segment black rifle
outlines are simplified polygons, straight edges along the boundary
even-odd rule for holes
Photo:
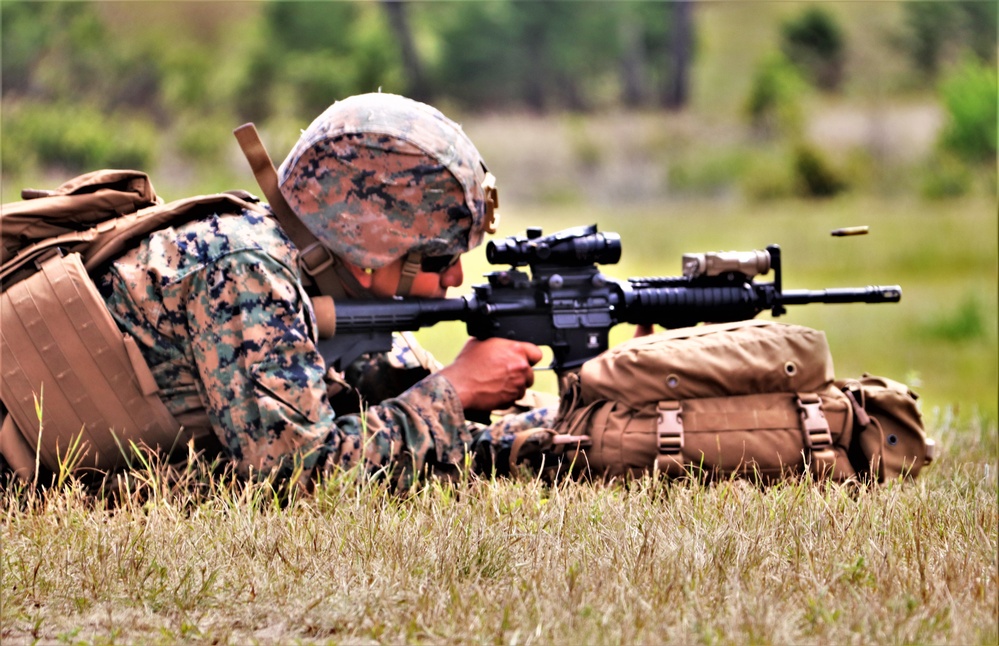
[[[608,348],[609,331],[615,324],[624,323],[678,328],[704,322],[727,322],[750,319],[767,309],[776,317],[786,313],[785,306],[813,303],[884,303],[900,301],[902,288],[895,286],[814,290],[782,290],[780,247],[771,244],[766,250],[683,255],[683,276],[615,279],[603,275],[596,265],[616,263],[622,255],[619,235],[598,232],[595,225],[571,228],[544,237],[540,228],[527,229],[526,235],[488,242],[486,252],[489,263],[511,267],[485,275],[489,283],[473,286],[473,294],[457,298],[435,299],[408,298],[379,301],[340,301],[335,304],[335,335],[319,341],[319,350],[329,365],[342,370],[362,354],[390,350],[392,331],[412,331],[444,321],[465,321],[469,335],[482,339],[501,337],[550,347],[553,354],[552,368],[557,372],[575,368]],[[773,282],[755,282],[754,278],[773,270]],[[518,268],[529,265],[530,275]]]

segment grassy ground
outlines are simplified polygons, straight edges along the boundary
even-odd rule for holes
[[[899,643],[995,644],[998,637],[996,446],[993,428],[936,426],[946,453],[915,482],[856,489],[794,481],[763,490],[738,481],[702,486],[645,479],[629,485],[568,483],[551,487],[532,481],[467,480],[453,485],[431,484],[400,497],[346,474],[283,506],[266,486],[242,486],[190,472],[173,488],[158,470],[130,474],[131,495],[117,509],[83,496],[71,485],[41,494],[15,489],[3,493],[0,640],[4,643],[249,643],[760,644]]]
[[[780,201],[757,206],[741,201],[724,185],[757,152],[743,135],[741,109],[755,63],[774,45],[775,17],[796,13],[803,3],[705,3],[699,10],[698,60],[691,113],[523,119],[509,115],[462,120],[502,183],[505,236],[539,224],[547,231],[592,222],[623,237],[625,259],[605,272],[617,278],[678,273],[683,252],[783,246],[788,288],[900,283],[905,293],[900,305],[799,306],[783,320],[825,330],[841,377],[869,371],[909,382],[921,395],[928,429],[943,455],[914,482],[858,490],[792,482],[763,491],[735,481],[703,486],[646,480],[630,486],[574,483],[549,488],[533,481],[465,481],[452,486],[432,484],[401,498],[348,475],[325,484],[314,494],[282,505],[266,487],[238,485],[192,471],[174,483],[158,470],[130,474],[131,495],[117,508],[83,495],[72,483],[43,493],[7,486],[0,497],[0,643],[366,643],[983,644],[999,643],[999,504],[997,416],[997,225],[995,192],[937,203],[915,200],[906,160],[925,154],[940,120],[939,107],[917,96],[910,107],[889,92],[903,75],[892,51],[900,3],[833,3],[837,15],[863,15],[849,24],[851,84],[842,105],[813,105],[807,132],[829,151],[890,148],[891,186],[872,181],[868,195],[825,202]],[[189,169],[168,159],[151,176],[166,199],[254,184],[235,147],[218,169]],[[453,356],[461,327],[440,326],[420,336],[441,359]],[[14,200],[22,186],[52,187],[68,176],[3,179],[3,202]],[[278,160],[303,124],[264,133]],[[476,284],[488,268],[480,251],[466,261],[466,284]],[[833,239],[830,228],[870,224],[867,238]],[[616,343],[632,333],[623,325],[611,335]],[[539,386],[551,390],[555,384],[542,372]]]

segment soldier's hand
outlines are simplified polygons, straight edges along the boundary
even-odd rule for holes
[[[455,388],[465,409],[487,411],[505,407],[520,399],[534,382],[533,366],[543,357],[541,349],[533,344],[505,339],[495,338],[482,341],[470,339],[452,363],[439,372],[445,375]]]

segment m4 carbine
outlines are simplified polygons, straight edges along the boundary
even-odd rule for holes
[[[444,321],[465,321],[469,335],[482,339],[501,337],[550,347],[553,355],[552,367],[557,373],[575,368],[608,348],[609,329],[620,323],[678,328],[704,322],[719,323],[750,319],[767,309],[776,317],[786,313],[785,306],[812,303],[884,303],[900,301],[901,289],[898,285],[814,290],[783,290],[780,248],[773,244],[764,250],[683,255],[683,276],[615,279],[602,274],[597,265],[617,263],[621,256],[621,240],[616,233],[598,232],[596,225],[571,228],[544,237],[540,228],[529,228],[525,234],[487,243],[487,261],[510,268],[486,274],[487,283],[474,286],[472,294],[457,298],[338,301],[334,305],[335,330],[331,337],[321,339],[317,347],[329,365],[341,370],[363,354],[390,350],[393,331],[412,331]],[[756,278],[773,271],[772,282],[757,282]],[[530,266],[530,275],[520,268]]]

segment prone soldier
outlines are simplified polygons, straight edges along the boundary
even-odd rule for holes
[[[534,381],[532,366],[543,356],[534,344],[502,339],[469,340],[451,365],[423,373],[412,349],[400,344],[398,350],[335,374],[316,351],[316,320],[310,298],[317,286],[300,267],[300,251],[272,217],[247,211],[237,216],[212,216],[156,232],[114,261],[97,283],[117,326],[137,340],[170,413],[190,427],[206,416],[211,429],[203,429],[200,442],[232,459],[241,475],[261,474],[280,478],[301,467],[309,475],[359,465],[369,473],[389,472],[406,482],[428,470],[451,470],[464,462],[475,432],[488,439],[490,431],[466,421],[465,412],[500,409],[521,398]],[[340,100],[315,119],[278,169],[279,190],[297,217],[329,252],[337,269],[335,291],[354,299],[401,296],[438,298],[463,282],[461,255],[480,244],[492,223],[491,186],[483,186],[489,176],[479,152],[459,126],[432,107],[400,96],[376,93]],[[331,403],[330,395],[348,386],[344,375],[351,375],[366,401],[345,414]],[[542,424],[555,413],[539,409],[511,424]],[[382,376],[388,371],[421,378]],[[403,391],[393,392],[388,383],[399,383]]]

